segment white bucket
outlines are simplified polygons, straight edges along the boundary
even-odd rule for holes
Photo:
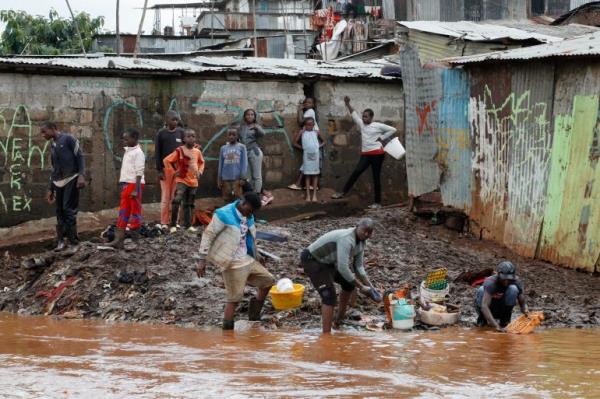
[[[445,301],[450,289],[449,284],[447,285],[445,289],[441,290],[435,290],[429,289],[425,287],[425,281],[422,282],[419,288],[420,300],[423,304],[432,303],[430,302],[437,303]]]
[[[386,152],[393,157],[398,160],[402,158],[405,154],[405,149],[397,137],[395,137],[389,142],[385,145],[384,150]]]
[[[398,329],[405,330],[412,329],[414,326],[414,317],[413,319],[395,320],[392,321],[392,325],[394,329]]]

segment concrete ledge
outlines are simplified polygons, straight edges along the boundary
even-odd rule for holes
[[[272,203],[260,210],[257,214],[257,219],[266,220],[271,223],[280,220],[299,216],[307,218],[311,216],[322,215],[341,216],[351,214],[362,207],[358,197],[352,196],[339,200],[331,200],[330,198],[334,191],[330,189],[321,189],[318,194],[321,202],[315,203],[309,203],[304,200],[305,192],[286,189],[277,189],[272,192],[275,198]],[[0,250],[13,250],[17,252],[22,252],[42,247],[55,239],[55,231],[56,219],[52,217],[26,222],[9,228],[0,228]],[[80,236],[84,239],[89,239],[111,224],[116,223],[117,209],[113,208],[94,212],[80,212],[78,216],[78,228]],[[160,217],[160,203],[155,203],[143,204],[143,215],[145,223],[156,223]],[[223,200],[219,197],[197,199],[195,205],[197,209],[213,209],[224,205]]]

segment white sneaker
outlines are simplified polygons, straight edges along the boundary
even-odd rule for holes
[[[190,226],[187,230],[187,232],[194,233],[198,231],[198,229],[192,226]]]
[[[371,209],[381,209],[382,207],[382,205],[377,203],[376,203],[369,205],[368,208]]]
[[[173,234],[177,232],[177,228],[178,227],[174,226],[170,228],[169,231],[172,235]]]

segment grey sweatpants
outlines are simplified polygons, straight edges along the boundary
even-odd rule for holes
[[[256,147],[248,151],[248,166],[247,179],[253,188],[256,193],[260,193],[262,190],[263,181],[262,180],[262,170],[263,154],[260,148]]]

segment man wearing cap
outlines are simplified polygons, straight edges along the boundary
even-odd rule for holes
[[[343,321],[350,298],[356,287],[364,294],[370,297],[373,301],[380,302],[382,298],[378,291],[374,288],[368,278],[363,263],[366,240],[371,237],[373,230],[373,219],[366,218],[359,221],[356,227],[331,231],[323,235],[301,252],[301,263],[306,274],[319,293],[322,303],[322,325],[323,333],[330,333],[333,322],[334,307],[337,302],[336,292],[334,282],[340,284],[341,289],[338,312],[335,322],[337,326]]]
[[[510,322],[513,308],[518,301],[522,313],[527,316],[528,314],[528,308],[525,300],[523,286],[520,280],[516,278],[516,267],[511,261],[503,261],[496,267],[496,274],[485,279],[484,283],[478,289],[475,301],[475,305],[478,316],[477,325],[482,326],[489,325],[495,328],[497,331],[504,332],[506,327]]]

